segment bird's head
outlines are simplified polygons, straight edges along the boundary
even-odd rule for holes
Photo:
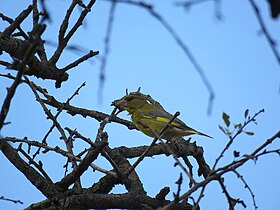
[[[134,93],[130,93],[130,94],[125,96],[120,99],[116,100],[112,102],[112,105],[116,107],[121,111],[125,110],[129,112],[131,114],[136,110],[143,106],[143,105],[148,104],[147,100],[141,95],[136,92]]]

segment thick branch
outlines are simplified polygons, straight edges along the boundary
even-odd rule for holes
[[[72,115],[74,115],[78,114],[84,116],[82,117],[86,117],[88,116],[100,121],[104,120],[107,117],[109,117],[109,115],[98,111],[81,108],[62,103],[58,101],[53,97],[49,97],[47,100],[43,100],[43,102],[47,104],[57,108],[61,108],[61,106],[63,110],[67,110],[68,113]],[[116,122],[124,125],[127,126],[128,129],[136,129],[132,122],[122,119],[118,117],[112,116],[110,119],[111,122]]]
[[[5,29],[3,33],[7,36],[9,36],[18,28],[19,28],[20,25],[26,18],[31,12],[33,8],[32,4],[31,6],[30,4],[27,9],[22,11],[14,21]]]
[[[199,146],[198,147],[195,143],[191,143],[187,141],[182,138],[177,138],[173,143],[173,148],[176,153],[177,157],[185,158],[188,156],[193,156],[196,160],[199,166],[198,172],[198,176],[203,175],[205,179],[208,175],[210,171],[210,169],[204,158],[203,153],[203,148]],[[138,157],[146,150],[148,146],[144,146],[134,147],[128,148],[123,146],[118,148],[117,148],[122,155],[127,158],[133,158]],[[163,154],[167,155],[171,155],[170,150],[164,144],[160,143],[153,146],[150,150],[146,155],[147,156],[151,157],[155,155],[159,155]]]
[[[79,178],[88,168],[92,162],[96,159],[103,148],[107,145],[107,141],[102,141],[98,144],[97,144],[95,148],[92,148],[81,162],[72,172],[65,177],[59,182],[58,181],[57,185],[62,188],[62,190],[65,190]]]
[[[138,195],[132,193],[120,194],[93,194],[85,193],[83,194],[73,195],[66,198],[59,203],[64,203],[63,209],[108,209],[112,208],[117,209],[156,209],[161,207],[170,203],[170,201],[164,200],[166,201],[159,200],[142,194]],[[182,201],[181,203],[175,204],[168,210],[193,210],[191,205]],[[34,204],[25,210],[45,209],[49,206],[49,202],[42,202],[37,204]]]
[[[140,194],[146,194],[146,193],[141,182],[139,177],[135,171],[134,170],[130,173],[128,177],[124,176],[127,175],[124,173],[128,170],[127,169],[131,167],[131,165],[127,159],[124,156],[120,155],[119,151],[117,149],[113,149],[113,150],[108,147],[106,147],[105,150],[116,164],[117,164],[118,168],[120,171],[121,175],[123,175],[123,177],[120,177],[121,182],[125,185],[126,189],[130,192]]]
[[[6,157],[18,170],[22,172],[27,179],[39,190],[43,193],[46,197],[51,198],[58,195],[59,193],[52,182],[45,178],[41,175],[32,167],[22,159],[14,148],[5,141],[0,141],[0,149]]]
[[[94,5],[96,0],[91,0],[88,4],[86,8],[82,11],[78,19],[74,25],[69,31],[67,35],[63,38],[62,38],[65,32],[64,33],[60,31],[59,44],[59,45],[52,57],[51,56],[50,63],[54,64],[57,63],[57,62],[62,54],[63,51],[67,45],[69,41],[75,33],[80,26],[82,26],[84,20],[86,16],[91,10],[92,6]],[[67,28],[68,24],[69,23],[64,23],[67,25],[62,25],[62,26]],[[70,18],[71,11],[69,14],[67,14]]]
[[[26,68],[24,74],[32,76],[35,76],[44,79],[50,79],[58,81],[56,87],[60,87],[60,86],[62,82],[67,80],[69,75],[65,72],[57,70],[59,69],[54,65],[49,64],[51,63],[44,63],[40,61],[39,61],[37,57],[32,55],[28,60],[27,64],[28,64],[29,68]],[[0,31],[0,49],[1,49],[6,52],[11,56],[21,61],[24,57],[31,44],[32,43],[15,38],[6,36],[2,33]],[[16,65],[11,67],[13,67],[13,69],[18,70],[18,68]]]

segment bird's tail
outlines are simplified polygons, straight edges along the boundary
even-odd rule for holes
[[[201,135],[212,139],[214,138],[206,134],[200,132],[193,129],[190,129],[188,132],[191,134],[196,134]]]
[[[199,132],[197,132],[197,134],[207,137],[212,139],[214,138],[206,134]]]

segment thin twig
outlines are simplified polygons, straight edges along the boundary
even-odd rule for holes
[[[5,198],[4,196],[0,196],[0,200],[3,200],[12,202],[16,204],[19,203],[20,204],[24,204],[22,201],[18,200],[11,199],[9,198]]]
[[[33,164],[41,173],[45,178],[52,182],[51,178],[48,175],[43,168],[42,164],[39,164],[34,161],[21,147],[21,144],[18,149],[18,151],[22,153],[22,155],[28,159],[29,164]]]
[[[280,138],[280,131],[276,132],[271,138],[268,139],[254,151],[250,154],[243,155],[242,158],[217,169],[214,171],[211,172],[214,173],[222,173],[230,171],[234,169],[236,169],[244,164],[249,160],[254,160],[255,158],[260,156],[260,155],[264,153],[262,152],[261,151],[274,141],[276,140],[274,139]]]
[[[78,29],[82,24],[84,20],[87,15],[91,10],[91,8],[95,3],[96,0],[91,0],[88,4],[86,8],[84,8],[83,13],[82,11],[78,19],[72,28],[71,28],[66,36],[63,36],[64,33],[60,33],[59,41],[59,45],[56,50],[52,56],[49,61],[50,61],[51,64],[56,64],[62,54],[63,51],[67,45],[69,41]],[[64,28],[60,30],[67,30],[68,22],[63,26],[67,27],[64,29]],[[68,19],[69,19],[72,13],[73,12],[69,12],[69,14],[67,12],[67,15],[69,15]],[[73,2],[77,2],[79,1],[75,1]]]
[[[192,174],[192,172],[189,172],[188,171],[183,165],[179,159],[176,153],[173,149],[169,144],[166,144],[161,140],[159,135],[149,126],[150,130],[155,134],[164,145],[170,153],[174,159],[175,160],[175,164],[179,165],[179,166],[185,173],[188,177],[190,181],[189,185],[191,186],[191,185],[196,183],[196,182],[193,177]],[[170,144],[172,144],[172,140],[171,139]],[[190,166],[188,165],[187,165],[188,167]],[[189,170],[191,171],[191,169]]]
[[[233,162],[211,172],[208,177],[204,180],[195,184],[195,185],[182,195],[180,196],[179,201],[189,198],[191,194],[198,190],[198,189],[202,187],[206,187],[211,181],[220,179],[222,175],[223,175],[240,167],[248,161],[254,159],[262,149],[266,148],[266,147],[278,138],[280,138],[280,131],[274,134],[274,135],[261,145],[254,151],[250,154],[248,155],[244,155],[241,159],[237,161],[233,161]],[[166,210],[170,208],[170,206],[174,205],[174,203],[172,202],[164,207],[160,210]]]
[[[239,177],[244,184],[245,186],[245,188],[247,188],[252,198],[254,207],[255,209],[256,210],[258,209],[258,207],[256,203],[255,196],[251,188],[246,181],[242,175],[238,172],[236,171],[238,170],[231,170],[237,175],[238,179]]]
[[[215,170],[216,167],[221,158],[225,155],[224,154],[229,148],[232,144],[235,138],[241,133],[242,133],[242,132],[247,125],[252,122],[256,120],[255,119],[259,114],[264,112],[264,109],[260,110],[259,112],[255,113],[253,117],[252,118],[248,118],[248,120],[244,122],[244,123],[238,130],[235,134],[234,136],[229,136],[229,138],[230,138],[228,142],[216,160],[212,168],[212,170]]]
[[[39,14],[37,0],[33,0],[33,5],[32,3],[33,9],[33,28],[37,27],[39,18]]]
[[[13,83],[9,89],[8,87],[7,94],[7,95],[3,103],[0,114],[0,130],[1,130],[4,124],[4,122],[10,107],[11,101],[15,93],[16,89],[21,82],[21,78],[25,70],[26,65],[31,56],[33,55],[37,46],[38,45],[41,34],[44,32],[46,26],[44,25],[40,25],[40,27],[38,27],[35,39],[33,41],[27,50],[23,58],[21,63],[18,66],[19,71],[18,72],[16,77]],[[7,29],[7,33],[10,33],[13,29],[13,27],[9,28],[11,29]]]
[[[83,62],[94,56],[98,55],[99,53],[99,51],[95,51],[89,50],[91,51],[87,54],[78,59],[72,63],[68,64],[68,65],[61,69],[60,70],[60,71],[64,71],[65,72],[77,66]]]
[[[59,45],[62,45],[64,41],[65,34],[69,24],[69,20],[73,11],[75,7],[78,3],[78,1],[73,0],[71,3],[71,4],[67,10],[66,14],[60,26],[58,37]]]
[[[194,208],[197,208],[199,205],[199,203],[204,196],[204,193],[207,185],[203,185],[205,186],[202,186],[202,188],[195,202],[194,198],[193,200],[193,204]]]
[[[33,0],[33,27],[34,29],[38,27],[39,23],[39,20],[40,14],[38,10],[38,7],[37,0]],[[41,39],[40,38],[40,42],[36,50],[41,60],[41,62],[47,62],[47,56],[45,51],[44,44],[45,42]],[[43,21],[44,20],[40,21],[43,22]],[[30,34],[32,34],[31,32]]]
[[[30,4],[27,9],[23,10],[8,27],[4,30],[3,34],[7,35],[5,36],[10,36],[18,27],[19,29],[19,26],[27,17],[31,12],[33,8],[32,4],[31,6]]]
[[[85,86],[86,83],[84,81],[76,90],[72,95],[72,96],[69,97],[65,103],[63,103],[63,104],[58,110],[55,116],[54,115],[54,119],[57,119],[60,114],[63,110],[63,107],[69,104],[72,99],[77,95],[78,95],[81,88]],[[46,140],[47,138],[54,128],[56,126],[54,122],[53,124],[50,128],[46,135],[44,137],[42,141],[43,143],[47,141]],[[37,87],[37,86],[38,85],[34,86]],[[33,82],[32,84],[34,84]]]
[[[101,154],[101,155],[107,159],[114,169],[114,170],[116,173],[118,177],[122,177],[122,174],[119,169],[117,165],[114,161],[106,151],[102,151]]]
[[[117,112],[117,107],[114,107],[113,111],[111,112],[110,116],[106,117],[100,124],[95,142],[99,142],[101,138],[101,136],[103,132],[104,128],[107,123],[110,123],[113,116],[116,116]],[[122,175],[117,165],[109,155],[107,152],[103,151],[101,151],[101,153],[110,163],[113,167],[116,173],[120,178]]]
[[[61,135],[63,140],[66,142],[67,142],[67,138],[64,131],[63,130],[59,123],[54,116],[46,106],[42,100],[37,92],[36,88],[34,86],[29,80],[27,76],[24,76],[24,78],[27,82],[27,83],[30,87],[35,96],[37,101],[39,102],[48,118],[51,119],[57,128]],[[67,148],[71,150],[73,149],[71,148]]]
[[[183,182],[183,177],[181,172],[179,178],[176,182],[177,186],[178,185],[177,189],[177,193],[175,194],[174,195],[174,200],[177,204],[179,202],[179,198],[182,184]]]
[[[87,170],[90,165],[98,156],[104,148],[108,143],[108,136],[106,135],[101,135],[103,134],[103,130],[106,124],[106,122],[109,122],[109,118],[108,116],[108,121],[100,123],[100,126],[97,133],[95,143],[96,141],[96,146],[90,149],[87,154],[76,168],[74,168],[72,172],[68,174],[62,179],[57,184],[64,190],[65,190],[78,179],[82,176],[83,173]]]
[[[273,52],[276,59],[279,65],[280,65],[280,56],[277,49],[277,45],[268,31],[265,24],[263,19],[262,19],[260,11],[256,4],[254,0],[249,0],[250,3],[255,13],[256,17],[258,21],[262,31],[266,38],[272,51]]]
[[[188,9],[192,6],[202,3],[209,1],[215,1],[213,0],[191,0],[187,1],[178,1],[173,4],[177,6],[182,6],[186,8],[187,9]]]
[[[0,14],[0,18],[2,18],[2,20],[6,21],[10,24],[11,24],[15,21],[13,19],[1,13]],[[29,39],[28,35],[24,32],[20,26],[20,24],[17,28],[19,31],[19,35],[21,36],[26,40],[28,40]]]
[[[0,65],[4,66],[8,68],[12,66],[12,64],[8,62],[0,60]],[[1,76],[4,76],[2,73]]]
[[[38,142],[39,141],[33,141],[29,139],[25,138],[24,139],[20,139],[12,137],[6,137],[1,139],[2,140],[6,141],[10,141],[14,143],[18,142],[19,143],[24,143],[30,146],[40,147],[44,149],[45,150],[41,153],[46,153],[50,151],[52,151],[63,156],[68,158],[69,160],[82,161],[82,159],[81,158],[59,148],[58,146],[54,147],[48,146],[47,144]],[[90,166],[92,169],[108,175],[110,175],[114,177],[117,177],[116,173],[109,171],[98,166],[92,163],[91,162]]]
[[[225,186],[223,181],[221,177],[219,177],[218,180],[218,182],[220,185],[224,194],[225,194],[229,204],[229,210],[233,210],[236,208],[234,208],[237,203],[241,204],[245,210],[246,206],[247,207],[244,201],[239,199],[239,198],[236,199],[231,197],[227,189],[226,190],[226,186]]]
[[[35,96],[37,101],[39,102],[48,118],[51,119],[55,126],[58,130],[60,132],[61,136],[65,143],[67,149],[69,153],[73,154],[74,155],[71,143],[72,142],[67,140],[69,139],[67,138],[65,133],[63,129],[55,117],[51,112],[46,106],[42,100],[37,92],[36,88],[34,86],[24,74],[24,77],[27,82],[27,83],[30,87]],[[76,167],[77,167],[77,165],[75,161],[72,161],[73,166]]]
[[[40,3],[42,4],[40,4],[42,8],[43,20],[41,21],[48,20],[51,22],[51,18],[49,14],[48,10],[45,3],[45,0],[40,0]]]
[[[23,74],[24,68],[21,68],[18,72],[16,77],[11,87],[9,88],[7,88],[7,95],[4,101],[1,109],[0,118],[0,131],[4,125],[6,117],[8,113],[10,107],[11,101],[15,93],[16,89],[20,83],[21,82],[21,78]]]
[[[219,2],[222,0],[191,0],[187,1],[179,1],[175,2],[175,6],[179,6],[183,7],[187,10],[191,8],[193,6],[198,4],[207,2],[211,1],[215,3],[215,17],[219,20],[223,19],[222,18],[222,16],[220,6],[221,3]]]
[[[84,136],[75,129],[73,130],[67,127],[65,127],[65,131],[66,129],[69,133],[73,133],[74,134],[76,138],[80,138],[81,139],[93,147],[95,146],[93,141],[91,139]]]
[[[67,110],[69,114],[74,115],[78,114],[84,117],[88,116],[93,118],[97,120],[97,121],[101,121],[108,117],[109,115],[98,111],[81,108],[69,105],[65,105],[67,106],[63,107],[63,110]],[[133,123],[131,121],[125,120],[115,116],[112,116],[110,119],[111,122],[115,122],[121,124],[125,126],[129,129],[137,129]],[[48,100],[43,100],[44,103],[49,105],[53,107],[59,108],[63,106],[63,103],[62,103],[58,101],[52,96],[48,96],[47,99]]]

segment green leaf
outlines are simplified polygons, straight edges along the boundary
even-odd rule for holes
[[[252,119],[253,123],[257,125],[257,123],[256,119]]]
[[[237,123],[239,124],[235,124],[234,127],[235,128],[241,128],[242,124],[241,126],[241,123]]]
[[[254,132],[251,132],[247,131],[243,133],[245,133],[245,134],[253,136],[251,135],[254,135]]]
[[[239,152],[235,150],[234,151],[233,153],[235,158],[239,157],[240,156],[240,152]]]
[[[225,129],[220,125],[218,125],[220,130],[224,133],[226,134]]]
[[[246,109],[244,113],[244,116],[246,119],[249,113],[249,109]]]
[[[230,124],[230,119],[229,121],[230,116],[228,115],[224,112],[223,111],[222,117],[224,121],[224,123],[225,123],[228,128]]]

